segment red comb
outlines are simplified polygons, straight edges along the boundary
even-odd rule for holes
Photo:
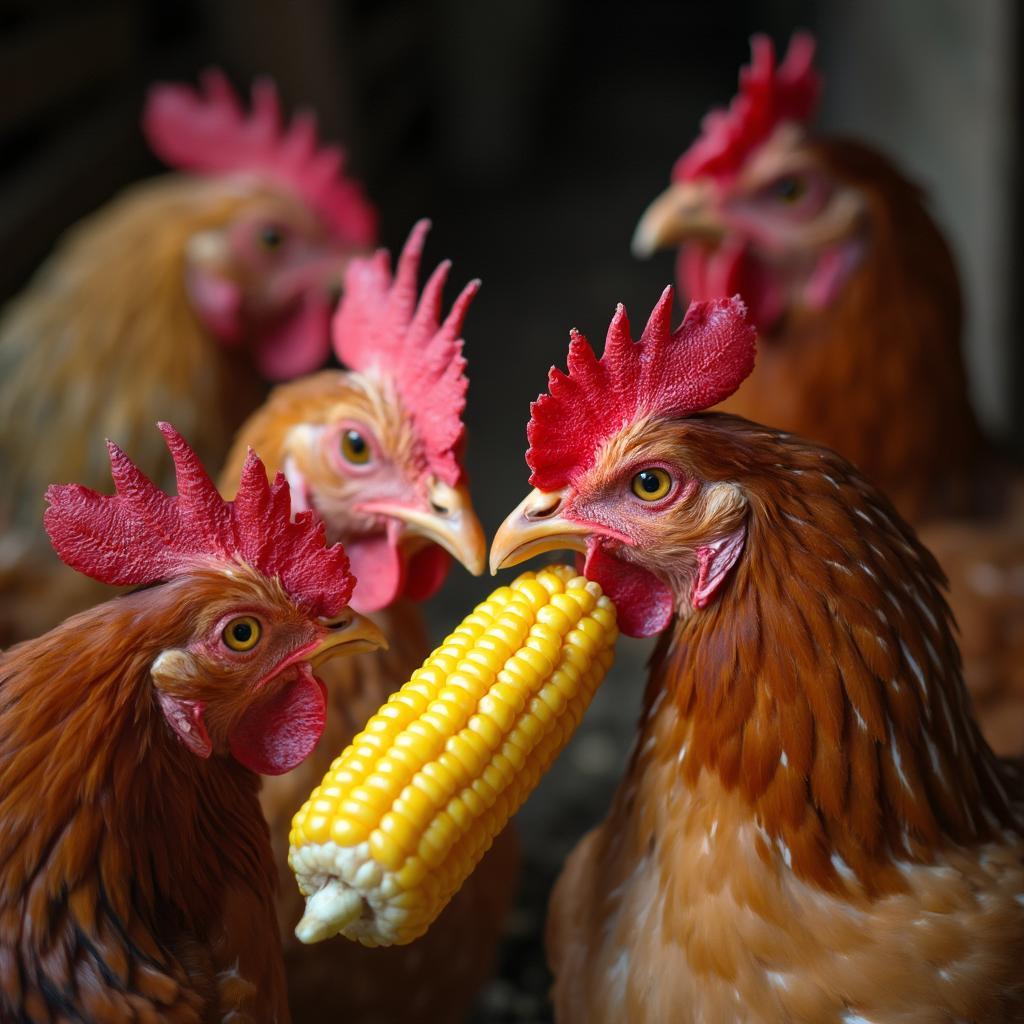
[[[727,110],[718,107],[706,115],[702,123],[702,134],[677,161],[672,174],[673,180],[680,181],[707,175],[718,177],[731,175],[737,171],[751,151],[767,139],[779,124],[786,122],[807,123],[814,114],[820,94],[821,78],[812,65],[816,43],[810,33],[797,33],[792,37],[784,62],[776,69],[775,47],[768,37],[756,34],[751,41],[752,57],[750,65],[740,69],[739,91]]]
[[[451,265],[447,260],[438,265],[418,296],[418,270],[430,221],[421,219],[412,229],[400,256],[393,278],[387,250],[380,250],[371,257],[352,259],[347,269],[343,297],[333,324],[334,349],[339,360],[354,371],[374,370],[394,378],[399,396],[419,433],[431,470],[448,485],[456,485],[462,473],[457,450],[465,429],[461,419],[468,385],[460,335],[467,309],[480,286],[479,279],[469,282],[456,299],[444,321],[440,321],[442,291]]]
[[[319,146],[315,117],[309,113],[298,113],[287,127],[283,126],[280,102],[275,85],[268,79],[257,79],[252,88],[252,109],[247,114],[225,75],[215,68],[202,74],[202,91],[180,84],[158,84],[150,90],[143,116],[143,130],[153,151],[166,163],[178,168],[210,174],[249,173],[267,176],[297,193],[323,217],[331,232],[344,241],[357,246],[373,245],[377,235],[377,214],[357,183],[343,175],[344,153],[338,146]]]
[[[250,448],[234,502],[223,500],[188,443],[167,423],[159,423],[176,469],[178,497],[169,497],[141,473],[118,446],[108,441],[111,470],[117,493],[109,497],[77,484],[49,486],[44,524],[57,554],[72,568],[99,581],[115,585],[140,585],[174,577],[202,559],[242,560],[267,577],[277,577],[290,597],[317,615],[334,616],[347,605],[355,583],[342,545],[326,546],[323,524],[304,512],[291,521],[289,487],[280,473],[270,484],[262,462]]]
[[[740,297],[691,303],[682,324],[673,332],[670,325],[674,291],[669,285],[658,301],[638,342],[633,341],[625,308],[619,303],[610,324],[603,355],[599,360],[584,335],[573,329],[565,374],[553,366],[549,374],[548,391],[533,403],[527,433],[530,446],[526,458],[532,472],[529,484],[546,491],[559,490],[589,468],[597,451],[605,441],[642,416],[682,417],[718,404],[734,392],[753,369],[756,333]]]

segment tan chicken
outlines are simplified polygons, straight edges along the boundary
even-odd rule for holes
[[[103,437],[118,437],[135,453],[146,474],[166,485],[172,478],[165,453],[152,437],[152,421],[170,417],[192,439],[205,464],[220,465],[240,421],[262,401],[267,381],[286,379],[322,366],[329,352],[328,329],[334,298],[347,258],[375,241],[375,215],[358,186],[341,173],[341,151],[318,145],[314,120],[304,115],[283,126],[276,91],[268,80],[255,85],[252,112],[245,111],[222,75],[211,71],[201,94],[183,86],[161,85],[151,91],[142,126],[155,152],[180,172],[140,183],[74,227],[0,319],[0,595],[0,643],[41,632],[103,594],[55,560],[40,526],[45,488],[52,479],[77,479],[101,491],[107,484]]]
[[[327,727],[313,755],[293,773],[265,781],[261,801],[271,829],[281,885],[278,904],[293,1012],[299,1021],[320,1021],[333,1014],[353,1024],[402,1020],[427,1024],[464,1021],[477,990],[491,971],[505,913],[511,904],[518,869],[518,847],[512,829],[499,837],[483,865],[425,939],[403,949],[369,950],[338,939],[316,947],[302,946],[293,935],[304,905],[287,864],[289,825],[294,814],[332,762],[375,711],[419,667],[431,649],[417,603],[439,589],[454,555],[474,575],[484,570],[485,536],[474,512],[462,463],[466,381],[461,326],[479,282],[467,284],[442,322],[441,298],[450,263],[441,263],[419,294],[417,277],[429,221],[420,221],[411,233],[392,276],[386,251],[350,263],[333,331],[334,351],[347,370],[329,370],[279,387],[241,429],[221,479],[226,489],[235,481],[249,445],[262,453],[291,483],[294,509],[312,509],[325,523],[329,539],[343,541],[358,581],[352,603],[360,612],[371,613],[390,643],[388,652],[334,664],[325,678],[330,693]]]
[[[1018,770],[994,756],[970,716],[941,571],[888,500],[847,461],[826,448],[733,416],[700,411],[727,398],[754,367],[754,331],[739,299],[692,304],[681,328],[671,329],[672,290],[667,289],[637,343],[619,306],[600,361],[579,334],[571,341],[567,375],[552,369],[548,393],[533,404],[529,433],[533,491],[498,531],[490,558],[495,569],[552,548],[580,551],[585,572],[615,601],[624,631],[662,637],[651,665],[636,746],[608,816],[572,853],[552,898],[548,938],[558,1024],[741,1022],[773,1024],[997,1024],[1024,1019],[1024,807]]]
[[[313,749],[324,725],[325,689],[315,673],[328,656],[372,649],[384,641],[376,627],[347,607],[354,583],[342,547],[326,545],[323,528],[312,516],[291,518],[287,484],[279,477],[271,485],[257,456],[249,454],[234,503],[225,502],[180,434],[161,424],[177,470],[177,497],[167,497],[114,445],[108,446],[117,495],[106,497],[79,485],[54,486],[47,491],[46,530],[66,564],[107,584],[138,587],[0,655],[0,1020],[39,1024],[58,1021],[202,1023],[220,1021],[286,1024],[289,1018],[273,904],[274,870],[267,832],[257,801],[258,775],[289,771]]]
[[[701,135],[677,161],[670,188],[652,203],[638,225],[633,247],[641,256],[663,246],[679,246],[677,269],[680,288],[693,300],[743,294],[763,340],[757,371],[721,408],[829,445],[856,464],[918,529],[950,578],[952,607],[961,629],[967,681],[986,734],[1001,752],[1024,754],[1024,484],[987,444],[971,410],[961,350],[962,320],[959,282],[948,247],[919,190],[883,155],[858,142],[821,136],[809,128],[820,90],[811,36],[799,34],[778,68],[770,40],[755,36],[751,66],[741,72],[739,93],[728,110],[709,113]]]

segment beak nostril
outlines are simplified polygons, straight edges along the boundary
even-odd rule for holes
[[[442,503],[432,500],[430,503],[432,511],[439,515],[446,516],[450,514],[450,509]]]
[[[560,499],[556,499],[547,505],[536,508],[532,508],[525,510],[525,518],[530,521],[545,519],[549,518],[555,514],[560,507],[561,503]]]

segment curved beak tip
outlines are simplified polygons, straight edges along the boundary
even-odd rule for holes
[[[590,525],[573,521],[557,513],[562,504],[560,496],[535,490],[502,522],[492,541],[489,560],[491,574],[495,576],[499,570],[517,565],[538,554],[556,550],[586,551],[586,538],[593,531]]]
[[[713,197],[705,185],[693,182],[678,182],[671,185],[650,203],[637,224],[631,240],[631,250],[634,257],[641,259],[649,258],[660,249],[674,247],[691,238],[720,238],[723,229],[714,211]]]
[[[481,576],[486,569],[487,543],[483,528],[477,517],[467,488],[463,485],[451,487],[438,481],[431,492],[431,509],[382,502],[368,503],[366,509],[399,520],[407,531],[441,547],[475,576]]]

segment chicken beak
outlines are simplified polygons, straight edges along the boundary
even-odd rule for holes
[[[594,531],[592,526],[566,519],[560,513],[566,496],[564,491],[548,493],[535,488],[504,521],[494,537],[490,552],[490,571],[493,576],[501,569],[516,565],[535,555],[552,550],[570,550],[586,553],[586,538]]]
[[[388,648],[388,643],[385,636],[373,621],[349,608],[339,617],[332,619],[321,618],[318,623],[327,630],[318,645],[304,655],[304,660],[309,661],[314,668],[335,656],[361,653]]]
[[[465,485],[452,486],[434,478],[428,485],[429,509],[384,502],[367,502],[360,506],[363,510],[395,519],[404,523],[409,533],[439,545],[457,560],[473,575],[480,575],[485,571],[487,547],[484,531],[476,515],[468,489]]]
[[[687,239],[700,238],[716,240],[723,236],[723,226],[714,214],[714,196],[710,182],[675,182],[650,204],[637,225],[631,243],[632,253],[638,258],[647,258],[660,249],[676,246]]]

